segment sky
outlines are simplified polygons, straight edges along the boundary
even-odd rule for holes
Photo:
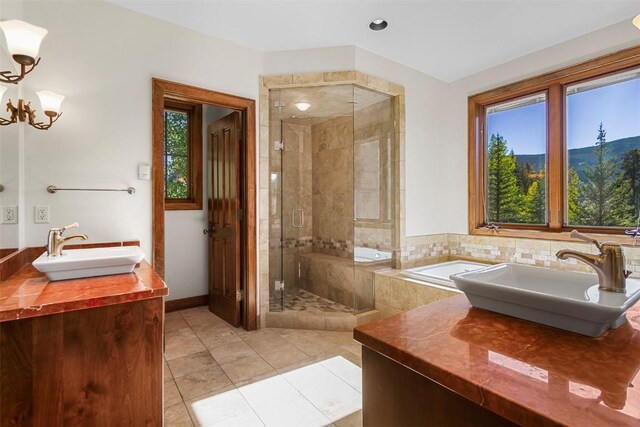
[[[571,95],[567,99],[567,117],[566,124],[568,149],[595,145],[598,128],[601,121],[607,132],[607,142],[622,138],[640,135],[640,78]],[[506,139],[508,147],[513,149],[516,154],[537,154],[545,152],[546,142],[546,101],[533,105],[491,114],[487,118],[487,136],[499,133]]]

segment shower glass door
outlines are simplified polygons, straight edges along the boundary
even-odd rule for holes
[[[394,187],[393,99],[387,95],[351,84],[274,90],[270,92],[270,163],[269,214],[270,268],[269,279],[271,311],[291,310],[346,314],[374,309],[373,270],[391,265],[393,247]]]
[[[270,284],[271,312],[286,309],[298,310],[351,312],[354,306],[353,281],[353,89],[352,85],[279,89],[270,93],[270,140],[271,146],[270,167]]]
[[[270,105],[269,130],[269,208],[269,306],[270,311],[282,311],[284,303],[283,251],[283,236],[282,189],[283,185],[282,172],[282,140],[281,117],[282,112],[280,96],[281,98],[281,90],[271,90],[269,98]]]

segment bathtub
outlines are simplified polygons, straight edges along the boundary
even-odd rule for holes
[[[376,262],[387,261],[392,259],[392,252],[379,250],[372,248],[358,247],[354,247],[354,261],[362,263],[371,263]]]
[[[410,278],[454,288],[455,288],[455,284],[449,278],[450,275],[477,270],[491,266],[490,264],[486,264],[466,261],[450,261],[436,264],[403,270],[402,275]]]

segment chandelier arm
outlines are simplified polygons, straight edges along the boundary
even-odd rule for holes
[[[36,116],[35,115],[35,111],[33,109],[34,113],[33,116],[28,116],[30,117],[29,124],[33,127],[40,130],[46,130],[48,129],[61,117],[62,113],[59,114],[54,117],[49,116],[49,122],[50,123],[46,124],[42,122],[36,122],[31,118]]]
[[[16,121],[15,119],[7,119],[0,117],[0,126],[6,126],[17,122]]]
[[[28,74],[33,71],[33,70],[40,62],[41,58],[38,58],[32,66],[28,67],[22,64],[21,63],[20,70],[20,74],[14,74],[10,71],[4,71],[0,72],[0,82],[5,83],[17,84],[20,81]]]

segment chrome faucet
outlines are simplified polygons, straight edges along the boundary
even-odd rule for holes
[[[626,279],[632,272],[625,269],[625,259],[623,249],[621,245],[613,242],[606,242],[600,243],[595,239],[581,233],[574,229],[569,236],[575,238],[592,243],[599,249],[600,254],[596,255],[568,250],[561,250],[556,253],[557,258],[564,260],[569,258],[573,258],[583,262],[595,269],[599,279],[599,290],[606,291],[624,293],[626,290]]]
[[[77,222],[62,228],[53,228],[49,230],[47,246],[47,255],[53,257],[60,256],[63,248],[66,243],[71,240],[75,239],[79,239],[86,240],[88,237],[84,234],[75,234],[67,236],[62,235],[66,230],[76,228],[79,226]]]

